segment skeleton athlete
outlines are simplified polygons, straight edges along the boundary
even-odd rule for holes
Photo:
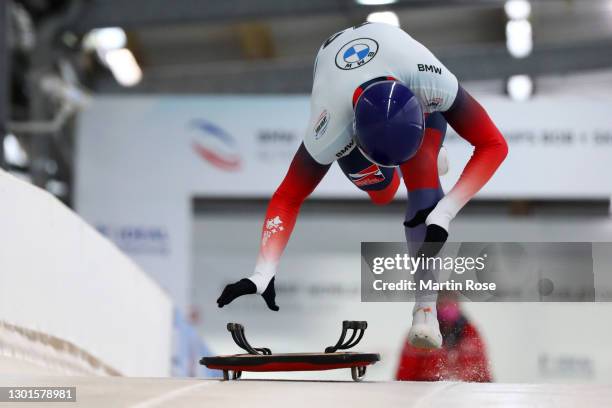
[[[268,205],[262,235],[260,251],[253,275],[226,286],[217,302],[221,308],[243,294],[261,294],[269,308],[276,311],[274,280],[279,260],[293,230],[302,202],[313,192],[335,160],[353,184],[368,194],[372,202],[379,205],[387,204],[393,199],[402,179],[408,193],[405,221],[405,234],[411,253],[432,256],[438,252],[448,237],[449,225],[460,209],[487,183],[506,156],[508,149],[505,140],[482,106],[460,86],[455,76],[425,47],[399,28],[387,24],[365,23],[332,35],[320,48],[315,63],[310,120],[303,141],[293,159],[286,175]],[[454,187],[445,195],[440,186],[438,161],[448,123],[463,138],[473,145],[474,152]],[[436,292],[417,291],[409,340],[415,346],[425,348],[439,348],[442,342],[436,312]],[[415,274],[415,280],[427,279],[432,272],[424,270]]]

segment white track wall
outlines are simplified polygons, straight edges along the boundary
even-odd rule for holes
[[[0,321],[61,339],[78,347],[121,374],[133,376],[165,376],[170,374],[171,354],[172,304],[169,298],[156,283],[112,244],[51,195],[0,170],[0,288]]]

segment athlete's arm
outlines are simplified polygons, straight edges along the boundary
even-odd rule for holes
[[[442,199],[428,217],[426,224],[436,224],[448,230],[448,225],[458,212],[490,179],[506,157],[508,153],[508,147],[506,141],[485,110],[469,93],[460,86],[454,102],[450,109],[442,113],[447,121],[459,135],[473,145],[474,151],[472,156],[466,165],[458,181],[448,194]]]
[[[311,194],[330,168],[330,164],[324,165],[318,163],[308,152],[302,143],[292,161],[285,177],[273,195],[267,209],[263,227],[259,254],[254,274],[250,277],[230,285],[226,287],[217,302],[220,308],[229,303],[237,297],[245,294],[258,293],[262,294],[268,306],[273,310],[279,310],[275,303],[274,282],[274,277],[279,260],[288,242],[296,222],[301,205],[307,197]]]
[[[447,121],[459,135],[474,146],[474,152],[455,186],[434,206],[417,211],[414,217],[403,224],[409,227],[414,227],[424,222],[427,226],[425,242],[419,252],[427,256],[432,256],[436,255],[448,237],[449,224],[459,211],[489,180],[508,154],[508,146],[502,135],[490,118],[485,110],[469,93],[459,86],[457,95],[453,104],[448,110],[442,113]]]

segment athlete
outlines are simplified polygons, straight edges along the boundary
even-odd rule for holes
[[[507,145],[503,137],[480,104],[459,85],[457,79],[428,49],[397,27],[380,23],[365,23],[332,35],[320,48],[315,63],[310,120],[304,139],[290,165],[288,172],[269,203],[264,222],[259,254],[253,275],[226,286],[217,302],[220,308],[242,295],[259,293],[270,309],[276,311],[274,280],[279,260],[294,227],[301,204],[313,192],[335,160],[352,184],[367,193],[373,203],[383,205],[390,202],[399,188],[401,177],[408,193],[405,223],[405,233],[411,254],[434,256],[448,238],[449,225],[458,212],[488,181],[507,155]],[[440,185],[438,167],[439,155],[448,122],[462,138],[473,144],[474,152],[454,187],[445,196]],[[436,293],[420,291],[416,293],[412,327],[408,335],[410,343],[421,348],[440,348],[442,341],[436,311]],[[432,271],[422,270],[415,273],[415,280],[433,279]]]

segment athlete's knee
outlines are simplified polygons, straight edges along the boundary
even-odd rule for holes
[[[387,205],[393,200],[396,193],[399,187],[399,176],[396,170],[392,176],[391,182],[384,188],[379,190],[366,190],[369,196],[371,201],[376,205]]]
[[[368,194],[372,203],[376,205],[380,205],[381,206],[389,204],[393,199],[394,198],[394,194],[388,193],[386,189],[385,190],[371,191],[367,191]]]
[[[421,189],[437,188],[439,185],[439,178],[437,161],[443,135],[439,130],[428,128],[426,131],[426,136],[421,147],[415,156],[400,166],[406,187],[410,191]]]
[[[443,189],[439,188],[431,188],[414,190],[408,193],[408,200],[406,210],[406,220],[410,219],[420,210],[429,208],[436,205],[444,196]]]

